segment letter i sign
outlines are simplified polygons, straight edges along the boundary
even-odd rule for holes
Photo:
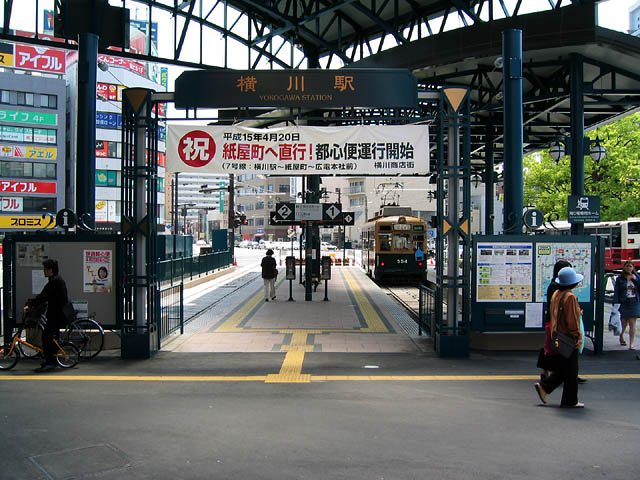
[[[205,166],[214,158],[216,150],[216,145],[214,139],[206,132],[199,130],[194,130],[184,135],[180,140],[178,147],[178,153],[182,162],[189,167],[198,168]]]

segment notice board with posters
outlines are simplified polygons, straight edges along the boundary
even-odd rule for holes
[[[592,328],[594,320],[594,280],[598,263],[595,258],[597,239],[590,236],[547,235],[505,235],[501,236],[475,236],[473,240],[472,299],[472,329],[479,332],[492,331],[542,331],[547,288],[551,282],[554,264],[560,259],[569,261],[577,273],[584,275],[584,279],[573,291],[584,311],[583,321],[587,330]]]
[[[43,271],[42,261],[50,258],[58,261],[60,275],[66,282],[69,298],[81,315],[95,312],[95,320],[105,327],[115,328],[119,326],[121,316],[119,312],[117,299],[119,284],[119,253],[120,245],[118,237],[114,235],[50,235],[38,233],[26,235],[16,236],[11,251],[13,265],[12,277],[14,317],[17,324],[21,324],[21,311],[27,300],[39,294],[47,281]]]

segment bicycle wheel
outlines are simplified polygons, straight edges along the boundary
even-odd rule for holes
[[[56,360],[59,365],[63,368],[70,368],[75,366],[79,362],[80,356],[80,351],[78,347],[74,344],[70,342],[64,341],[59,343],[61,348],[56,355]]]
[[[42,348],[42,330],[37,326],[35,327],[27,327],[22,330],[20,337],[22,341],[26,341],[35,346]],[[34,358],[42,354],[37,350],[32,348],[27,345],[20,343],[19,345],[20,351],[23,356],[27,358]]]
[[[66,332],[65,340],[74,343],[79,349],[81,353],[81,358],[86,359],[91,359],[98,355],[101,351],[104,345],[104,330],[98,323],[91,319],[80,319],[70,324]]]
[[[19,359],[20,354],[18,349],[15,345],[12,350],[12,344],[4,344],[0,349],[0,370],[8,370],[14,367],[17,363]]]

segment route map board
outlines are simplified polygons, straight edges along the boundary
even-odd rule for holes
[[[591,271],[592,266],[591,249],[591,243],[557,243],[536,243],[536,266],[535,289],[536,296],[535,297],[537,302],[546,302],[546,291],[551,281],[553,273],[553,268],[557,260],[565,260],[569,262],[577,273],[584,275],[584,280],[572,291],[577,297],[579,302],[591,302]]]
[[[477,302],[532,302],[533,254],[533,243],[490,243],[478,242],[477,247],[477,269],[476,298]]]

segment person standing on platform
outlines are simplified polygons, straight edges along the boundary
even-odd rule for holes
[[[577,298],[572,290],[583,280],[584,276],[575,272],[572,267],[564,267],[559,272],[556,282],[560,288],[553,295],[550,304],[551,319],[550,324],[551,338],[558,332],[573,338],[575,342],[575,346],[569,358],[558,356],[556,370],[545,379],[534,385],[537,393],[541,401],[546,404],[546,397],[556,389],[559,385],[563,384],[561,406],[568,408],[583,408],[585,404],[578,402],[578,354],[583,342],[583,338],[580,326],[581,310]]]
[[[623,266],[623,271],[621,275],[617,277],[614,289],[614,303],[620,303],[619,309],[622,327],[619,339],[621,345],[626,346],[624,335],[627,325],[629,326],[629,350],[635,350],[634,342],[636,321],[640,314],[640,281],[636,273],[634,263],[628,259]]]
[[[262,276],[264,283],[265,302],[276,299],[275,288],[275,283],[278,273],[275,259],[273,257],[274,253],[272,249],[268,249],[261,262]]]
[[[42,292],[30,301],[29,305],[23,308],[26,313],[30,307],[35,307],[47,304],[46,323],[42,335],[44,363],[34,371],[38,372],[47,372],[55,369],[57,365],[55,358],[56,346],[54,339],[59,339],[59,329],[65,326],[67,321],[62,308],[69,302],[66,283],[59,273],[58,261],[51,259],[47,259],[43,263],[44,276],[48,278],[48,282],[43,288]]]

